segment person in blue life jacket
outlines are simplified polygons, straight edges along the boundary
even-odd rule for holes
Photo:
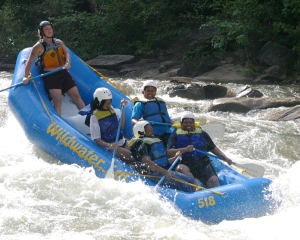
[[[162,140],[166,146],[169,137],[172,131],[170,128],[172,122],[168,112],[166,104],[164,100],[156,96],[157,89],[157,85],[155,81],[151,80],[144,81],[142,88],[143,98],[135,101],[132,111],[131,121],[134,126],[138,121],[143,120],[154,122],[153,127],[154,135]],[[170,126],[164,124],[170,124]],[[162,122],[163,124],[158,124]]]
[[[129,162],[127,163],[135,162],[134,158],[132,157],[131,153],[127,147],[127,143],[126,139],[122,136],[122,130],[124,127],[125,121],[125,117],[122,117],[121,130],[117,143],[115,142],[121,113],[120,109],[116,109],[111,106],[112,100],[112,94],[110,90],[106,88],[102,87],[103,88],[97,88],[93,94],[94,100],[91,101],[90,106],[92,114],[90,115],[89,124],[90,128],[91,138],[98,145],[108,149],[111,153],[116,149],[116,156],[123,160]],[[124,111],[127,104],[127,100],[123,99],[120,104],[124,106]]]
[[[57,114],[61,115],[62,99],[63,94],[67,93],[74,102],[76,106],[79,110],[85,107],[85,105],[79,93],[75,82],[70,74],[67,69],[71,68],[71,60],[70,55],[66,46],[62,40],[53,37],[53,27],[51,22],[47,21],[42,21],[39,25],[38,29],[38,33],[40,40],[33,46],[28,59],[25,67],[23,81],[22,79],[23,84],[27,84],[29,81],[29,74],[32,63],[35,59],[37,57],[36,65],[38,66],[41,74],[55,70],[63,67],[64,69],[48,75],[42,78],[44,83],[45,89],[48,94],[50,100],[53,100],[54,109],[56,110]]]
[[[188,192],[193,192],[194,188],[188,183],[194,184],[194,178],[190,176],[178,172],[173,170],[168,170],[171,165],[180,154],[181,156],[180,152],[174,154],[174,157],[170,158],[167,157],[165,147],[163,143],[160,139],[155,137],[152,126],[146,121],[139,121],[134,125],[133,130],[134,134],[134,138],[129,141],[129,146],[133,156],[136,161],[140,163],[138,171],[139,171],[143,174],[154,176],[149,178],[157,184],[164,174],[166,178],[161,185],[180,190]],[[187,182],[187,184],[177,181],[171,178],[178,179]]]
[[[196,151],[193,149],[198,149],[203,151],[210,152],[209,151],[218,156],[225,161],[230,165],[232,164],[232,160],[227,157],[214,143],[208,134],[199,127],[195,125],[195,115],[191,112],[185,112],[181,117],[180,127],[175,130],[171,135],[168,141],[167,150],[168,156],[174,156],[179,150],[182,155],[182,163],[187,166],[194,177],[198,179],[209,188],[220,186],[219,180],[214,168],[211,163],[209,157],[205,154]],[[188,171],[185,167],[184,172]]]

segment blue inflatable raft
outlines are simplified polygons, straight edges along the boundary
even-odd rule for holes
[[[111,165],[112,155],[109,151],[96,145],[89,137],[89,129],[84,123],[85,117],[79,115],[76,106],[68,98],[64,97],[62,116],[57,115],[44,90],[44,86],[40,77],[36,77],[26,85],[21,84],[24,73],[25,64],[32,48],[26,48],[19,53],[16,63],[12,84],[8,99],[9,107],[23,129],[30,142],[50,155],[67,164],[76,164],[82,167],[93,167],[98,178],[104,178]],[[279,203],[272,198],[269,188],[271,180],[264,178],[249,178],[232,169],[214,157],[210,156],[212,162],[218,174],[221,186],[211,189],[197,191],[193,193],[188,193],[164,187],[157,188],[158,193],[164,198],[172,202],[181,213],[190,218],[209,224],[215,224],[225,220],[238,220],[246,218],[254,218],[274,213]],[[69,49],[72,61],[72,67],[69,71],[75,80],[82,98],[86,105],[92,100],[94,89],[104,87],[111,89],[113,96],[112,105],[118,108],[121,98],[130,99],[102,78],[99,73],[81,60],[78,56]],[[141,179],[146,185],[156,186],[151,180],[140,176],[134,169],[120,160],[116,159],[114,166],[115,179],[130,182]],[[132,136],[131,113],[132,103],[129,103],[123,116],[127,118],[124,130],[124,136],[129,140]],[[33,77],[39,75],[38,68],[33,64],[30,69]]]

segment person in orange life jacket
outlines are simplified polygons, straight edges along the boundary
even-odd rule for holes
[[[152,80],[145,81],[142,87],[142,92],[145,97],[135,102],[132,111],[131,121],[134,126],[139,120],[143,120],[156,122],[161,123],[172,123],[171,119],[168,112],[166,104],[161,98],[156,97],[157,88],[157,84]],[[166,146],[169,137],[172,131],[169,126],[156,124],[153,124],[154,135],[162,140]]]
[[[120,109],[116,109],[111,106],[112,100],[112,94],[110,90],[106,88],[97,88],[93,94],[94,100],[90,103],[91,109],[93,113],[90,118],[90,127],[91,139],[94,140],[97,145],[107,148],[111,152],[116,151],[116,156],[125,161],[131,162],[135,162],[132,156],[130,150],[126,149],[127,143],[121,132],[117,143],[115,142],[118,128],[120,115],[121,113]],[[125,122],[125,117],[122,117],[121,130],[123,129]],[[128,102],[124,99],[120,103],[125,107]]]
[[[195,127],[195,117],[193,113],[189,112],[185,112],[181,118],[181,127],[175,130],[171,135],[168,141],[167,148],[167,152],[169,156],[174,156],[176,152],[180,151],[182,154],[182,163],[190,169],[182,169],[185,171],[190,170],[194,177],[197,178],[209,188],[219,186],[220,184],[216,173],[212,165],[208,156],[204,154],[198,152],[193,149],[199,149],[203,151],[209,152],[209,151],[218,156],[225,161],[230,165],[232,164],[232,160],[227,157],[214,143],[208,134],[199,127]]]
[[[155,177],[150,178],[153,182],[158,183],[161,179],[156,177],[165,175],[166,178],[161,185],[192,193],[195,189],[188,184],[182,183],[173,179],[173,177],[184,181],[190,183],[194,184],[194,178],[191,177],[173,170],[168,171],[168,169],[178,156],[181,156],[180,152],[176,153],[174,157],[168,159],[165,147],[163,143],[160,139],[155,137],[152,126],[146,121],[139,121],[134,125],[133,130],[135,138],[129,141],[129,145],[133,156],[136,161],[141,163],[139,171],[143,174],[151,175]]]
[[[69,52],[63,41],[59,39],[53,38],[53,29],[52,24],[48,21],[43,21],[39,24],[38,31],[40,39],[32,48],[31,52],[27,61],[26,64],[24,73],[23,84],[27,84],[29,79],[28,78],[32,62],[33,62],[37,56],[39,58],[36,62],[40,69],[41,73],[52,71],[58,68],[64,67],[64,69],[49,75],[42,78],[45,86],[45,90],[50,94],[50,98],[52,98],[55,110],[61,116],[62,94],[67,93],[75,103],[78,109],[81,109],[85,107],[85,105],[79,93],[75,82],[70,74],[67,70],[71,67],[71,61]]]

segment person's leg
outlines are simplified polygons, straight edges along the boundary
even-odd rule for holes
[[[189,184],[194,184],[194,178],[191,177],[181,173],[174,171],[173,172],[173,179],[167,179],[164,181],[162,185],[165,185],[172,188],[187,192],[193,192],[195,191],[194,187]],[[176,180],[177,179],[179,180]]]
[[[214,168],[213,167],[211,163],[208,164],[198,169],[198,173],[197,175],[200,181],[206,184],[207,187],[210,188],[220,186],[219,180]]]
[[[220,186],[219,180],[217,176],[215,175],[211,176],[206,182],[206,184],[208,188],[212,188],[215,187]]]
[[[62,99],[62,93],[60,89],[49,89],[49,92],[54,104],[54,108],[59,115],[61,115]]]
[[[194,175],[191,173],[190,168],[183,164],[179,164],[176,168],[175,170],[178,172],[182,173],[191,177],[194,178]]]
[[[85,107],[85,105],[78,91],[78,88],[75,86],[73,87],[67,91],[67,93],[74,102],[76,106],[78,109],[79,110]]]

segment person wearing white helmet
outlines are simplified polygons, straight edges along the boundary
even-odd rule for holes
[[[171,135],[168,142],[167,147],[167,152],[169,156],[174,156],[179,150],[182,155],[182,163],[187,166],[194,177],[198,179],[209,188],[219,186],[220,184],[216,173],[214,168],[211,163],[209,158],[207,155],[194,150],[194,149],[198,149],[207,152],[211,152],[218,156],[225,161],[230,165],[232,164],[232,160],[227,157],[214,143],[208,134],[195,124],[195,115],[191,112],[184,112],[181,117],[180,127],[175,130]],[[188,169],[184,169],[185,173]]]
[[[71,67],[71,60],[70,55],[66,46],[62,40],[53,37],[53,26],[51,22],[47,21],[42,21],[38,27],[38,32],[40,39],[32,48],[24,70],[23,84],[27,84],[29,81],[29,74],[31,66],[36,57],[38,57],[36,64],[38,68],[39,66],[40,73],[44,73],[52,71],[63,67],[64,69],[48,75],[42,78],[45,86],[45,90],[48,92],[49,98],[53,100],[54,108],[59,115],[61,115],[62,97],[63,94],[67,93],[71,98],[74,102],[79,110],[85,107],[85,105],[79,93],[75,82],[70,74],[67,69]]]
[[[120,132],[119,136],[118,143],[115,143],[116,139],[119,122],[119,120],[121,113],[120,109],[116,109],[112,107],[112,94],[110,90],[106,88],[102,87],[103,88],[97,88],[93,94],[94,100],[92,100],[90,104],[92,113],[93,113],[90,117],[90,124],[91,139],[93,139],[97,145],[107,148],[111,152],[116,151],[116,156],[125,161],[132,162],[134,161],[130,152],[127,148],[126,150],[127,144],[126,140]],[[123,99],[120,104],[125,108],[127,104],[127,100]],[[122,130],[125,124],[125,117],[122,117],[121,130]]]
[[[134,125],[133,130],[135,138],[129,142],[130,149],[135,160],[140,163],[140,167],[138,170],[143,174],[154,176],[151,180],[156,183],[161,179],[156,177],[159,176],[165,175],[166,179],[163,181],[162,185],[184,191],[188,192],[192,192],[195,190],[190,185],[177,181],[171,178],[179,179],[192,184],[195,184],[194,178],[178,172],[173,170],[169,171],[168,169],[178,156],[181,156],[179,151],[173,158],[168,158],[166,153],[166,149],[163,143],[160,139],[155,137],[152,126],[146,121],[139,121]],[[180,164],[176,166],[180,166]]]
[[[155,136],[161,139],[164,143],[166,145],[168,138],[172,131],[170,128],[172,122],[168,112],[166,104],[164,100],[156,96],[157,89],[157,85],[155,81],[151,80],[144,81],[142,88],[142,92],[144,96],[142,99],[135,101],[134,106],[132,110],[132,114],[131,119],[133,125],[137,123],[137,122],[142,119],[146,120],[152,123]],[[167,125],[170,124],[170,126]]]

